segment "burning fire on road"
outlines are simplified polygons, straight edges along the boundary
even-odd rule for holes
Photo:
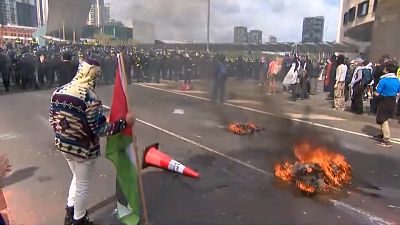
[[[294,151],[296,162],[291,162],[287,161],[280,163],[275,166],[275,175],[283,181],[289,183],[293,183],[302,193],[310,195],[314,194],[318,192],[325,193],[329,192],[333,190],[338,190],[346,184],[350,183],[352,175],[351,174],[351,167],[344,156],[338,153],[333,152],[323,147],[314,146],[307,142],[303,142],[296,145]]]
[[[250,135],[255,133],[256,132],[260,132],[264,130],[263,128],[257,126],[253,123],[251,122],[247,122],[249,123],[235,123],[231,124],[228,126],[228,130],[233,133],[239,135]]]

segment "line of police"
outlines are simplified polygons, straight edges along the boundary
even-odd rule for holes
[[[128,76],[128,82],[160,82],[161,78],[167,80],[182,80],[186,83],[190,83],[192,79],[197,79],[212,78],[215,67],[215,54],[211,54],[178,50],[174,49],[164,50],[140,50],[135,47],[129,48],[122,46],[117,48],[113,48],[109,46],[90,46],[70,44],[65,44],[61,45],[53,43],[49,43],[46,47],[41,47],[34,43],[30,45],[23,45],[17,43],[13,45],[9,43],[4,48],[0,48],[0,72],[5,90],[9,91],[11,84],[24,89],[33,88],[37,89],[66,84],[72,79],[76,72],[80,61],[87,57],[92,57],[101,63],[102,71],[102,76],[98,83],[101,84],[109,84],[113,83],[117,60],[116,56],[118,52],[123,52],[125,65]],[[224,61],[228,76],[235,76],[239,78],[247,78],[258,79],[261,65],[258,59],[251,57],[227,57]]]

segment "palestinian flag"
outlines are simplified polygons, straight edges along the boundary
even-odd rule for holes
[[[133,136],[132,133],[132,127],[128,127],[121,132],[121,133],[108,137],[107,142],[106,155],[108,159],[112,161],[116,169],[117,175],[117,205],[118,217],[123,224],[127,225],[137,225],[140,219],[139,202],[139,191],[137,179],[137,168],[136,164],[135,153],[132,147]],[[115,81],[113,95],[110,117],[110,121],[111,123],[125,117],[128,112],[128,102],[126,96],[126,83],[122,68],[122,58],[119,54],[118,59],[118,65],[116,71]]]

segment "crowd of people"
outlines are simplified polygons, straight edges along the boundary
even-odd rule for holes
[[[91,46],[71,44],[57,44],[51,43],[44,48],[37,45],[18,45],[7,44],[4,48],[0,48],[0,73],[5,91],[9,91],[11,85],[25,89],[33,88],[40,89],[65,85],[71,81],[77,72],[79,64],[86,58],[91,58],[99,62],[102,73],[95,84],[113,84],[117,62],[117,53],[123,53],[128,83],[135,82],[154,82],[159,83],[161,79],[168,80],[181,81],[185,84],[191,84],[192,79],[208,79],[212,81],[211,99],[215,102],[224,102],[225,84],[228,77],[234,77],[238,79],[248,79],[259,80],[259,84],[267,95],[274,95],[280,92],[282,86],[283,92],[289,94],[292,101],[308,99],[312,95],[317,95],[318,79],[324,78],[324,91],[328,93],[327,100],[332,101],[332,108],[339,111],[345,111],[347,101],[351,101],[351,112],[358,114],[364,114],[363,102],[370,99],[370,113],[378,114],[378,104],[381,97],[375,96],[380,79],[386,74],[385,69],[389,64],[397,68],[397,60],[384,55],[378,64],[373,64],[360,58],[351,61],[342,55],[333,55],[327,60],[314,58],[304,55],[290,54],[274,56],[269,55],[227,56],[218,53],[212,54],[173,49],[143,49],[121,46],[114,48],[110,46]],[[400,106],[397,102],[397,115],[400,116]],[[394,73],[400,78],[400,70]]]
[[[395,112],[400,121],[400,99],[397,98],[400,91],[400,70],[397,60],[386,55],[382,57],[378,64],[373,64],[360,58],[351,61],[343,55],[332,55],[326,64],[319,64],[318,68],[307,56],[301,57],[295,55],[291,57],[287,56],[284,58],[278,57],[270,62],[262,79],[266,85],[268,93],[276,94],[276,77],[280,74],[284,77],[283,82],[284,90],[292,95],[292,100],[304,99],[311,95],[316,94],[317,82],[318,77],[324,78],[324,91],[329,93],[326,100],[332,101],[332,109],[340,111],[345,111],[347,101],[351,101],[350,111],[356,114],[364,114],[364,101],[370,100],[370,110],[368,113],[376,115],[376,122],[381,126],[382,134],[374,137],[378,141],[377,144],[384,147],[391,147],[389,123],[389,118],[393,118]]]
[[[0,48],[0,71],[5,91],[9,91],[10,87],[14,86],[24,89],[34,88],[39,89],[57,85],[61,86],[67,83],[73,78],[70,74],[75,74],[79,63],[85,58],[94,58],[100,63],[102,71],[102,75],[99,79],[98,84],[110,84],[114,81],[115,70],[117,62],[117,53],[123,53],[128,82],[155,82],[159,83],[160,79],[180,81],[181,79],[185,83],[191,83],[192,79],[209,79],[213,71],[213,69],[219,54],[211,54],[173,49],[151,49],[145,50],[134,47],[89,46],[70,44],[66,45],[53,44],[51,43],[45,47],[26,45],[17,45],[7,44],[4,48]],[[254,79],[258,78],[260,67],[259,58],[250,56],[244,57],[224,57],[224,63],[226,66],[226,72],[229,76],[233,76],[243,79],[249,78]]]

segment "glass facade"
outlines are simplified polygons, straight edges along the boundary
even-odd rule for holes
[[[105,25],[104,27],[103,25],[103,30],[104,34],[114,39],[123,40],[125,41],[133,38],[133,28],[126,27],[114,25]]]

